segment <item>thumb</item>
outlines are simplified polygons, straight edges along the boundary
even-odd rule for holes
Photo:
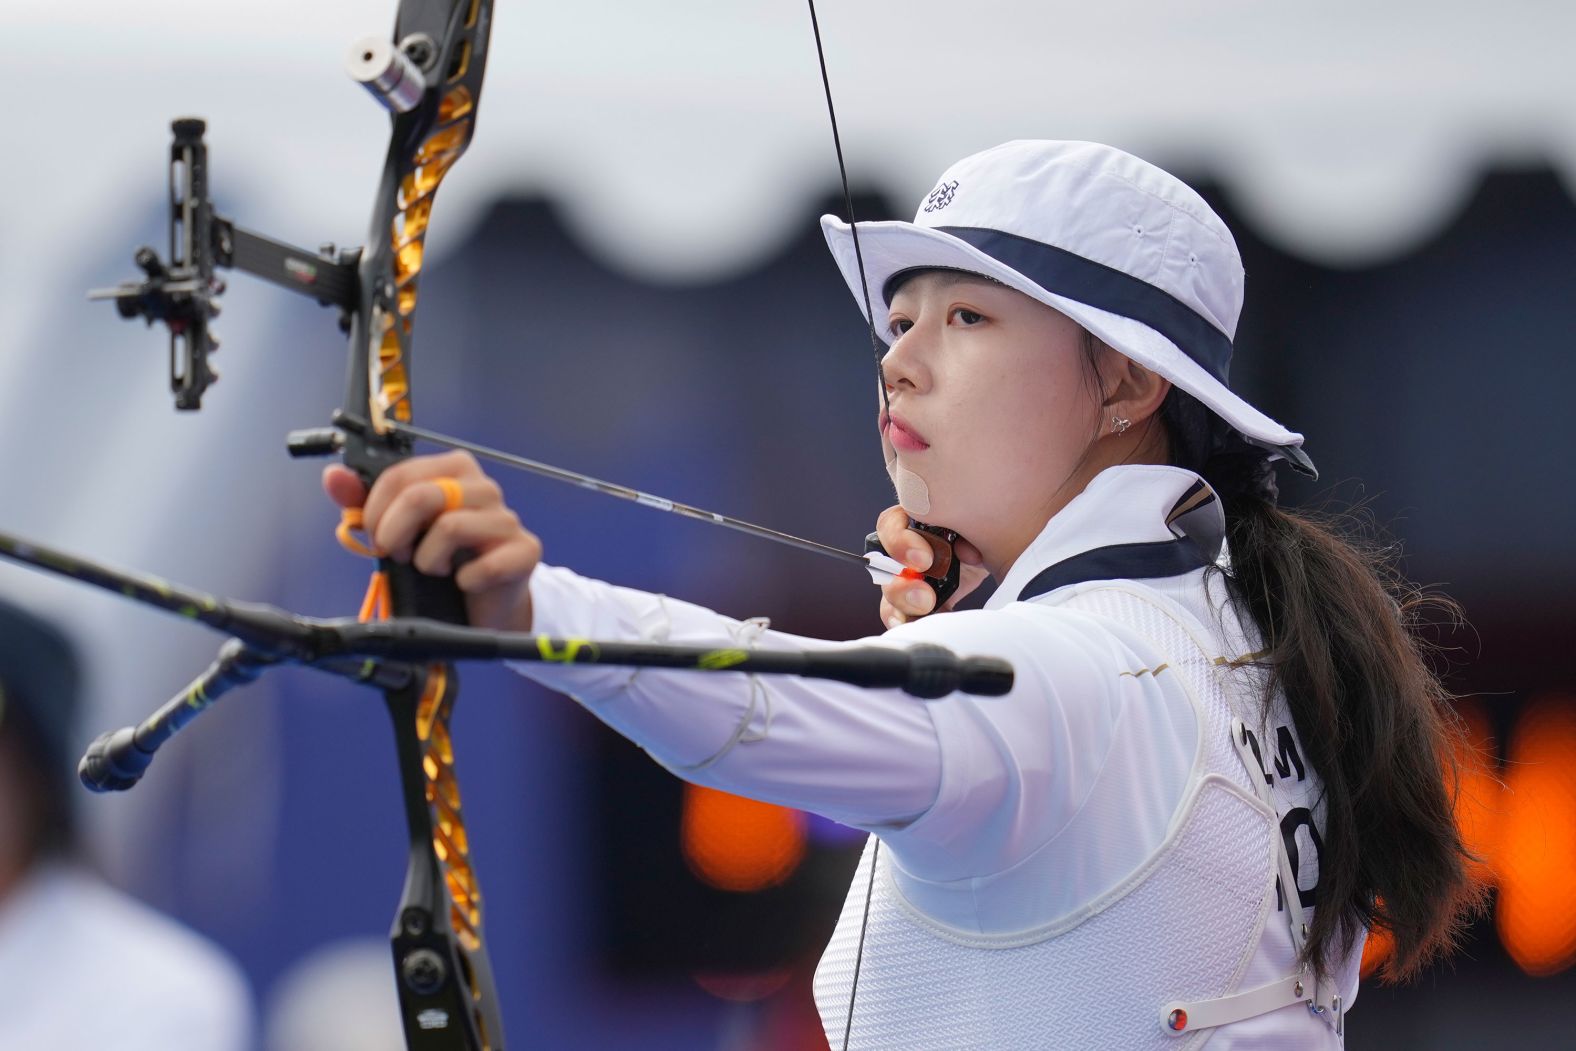
[[[322,475],[322,483],[324,491],[335,504],[343,508],[354,508],[362,506],[367,494],[367,487],[356,473],[342,464],[332,464],[325,468]]]

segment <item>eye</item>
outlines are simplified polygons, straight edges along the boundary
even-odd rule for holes
[[[965,326],[973,326],[983,322],[987,319],[978,312],[965,307],[956,307],[952,313],[953,318]]]
[[[891,335],[895,338],[901,336],[913,327],[913,322],[909,319],[902,317],[893,317],[888,324],[888,329]]]

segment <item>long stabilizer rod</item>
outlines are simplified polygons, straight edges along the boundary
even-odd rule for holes
[[[264,604],[226,600],[146,574],[126,572],[0,532],[0,557],[121,595],[233,635],[209,669],[140,725],[112,732],[95,741],[80,766],[84,782],[97,791],[129,787],[140,777],[155,749],[228,690],[251,681],[269,667],[284,663],[300,664],[382,687],[420,673],[424,662],[459,660],[503,660],[788,675],[841,681],[866,688],[895,688],[929,700],[957,691],[993,697],[1008,693],[1015,677],[1010,663],[994,657],[959,657],[941,646],[921,645],[904,648],[868,645],[800,652],[595,641],[464,627],[416,617],[369,622],[304,617]]]

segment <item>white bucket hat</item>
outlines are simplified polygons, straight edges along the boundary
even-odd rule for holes
[[[1196,192],[1162,169],[1107,145],[1072,141],[1018,140],[972,155],[951,166],[920,205],[913,221],[860,222],[858,240],[872,301],[880,311],[891,300],[893,279],[908,271],[939,267],[987,276],[1065,314],[1108,345],[1192,395],[1252,443],[1312,475],[1313,466],[1301,449],[1303,436],[1284,427],[1232,392],[1226,385],[1232,344],[1243,300],[1243,266],[1229,229]],[[822,217],[822,229],[838,266],[863,311],[865,304],[851,226],[830,215]]]

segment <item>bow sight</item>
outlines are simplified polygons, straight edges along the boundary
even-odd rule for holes
[[[177,410],[198,410],[205,390],[219,379],[208,358],[219,346],[208,325],[221,311],[216,300],[226,285],[214,272],[219,268],[236,268],[340,309],[345,320],[356,307],[358,296],[357,264],[361,250],[336,251],[330,243],[314,253],[239,227],[214,211],[208,193],[205,121],[195,118],[180,118],[172,122],[169,185],[170,190],[169,259],[167,264],[152,247],[142,246],[133,257],[147,278],[88,293],[91,300],[113,299],[120,316],[167,324],[170,334],[170,380]]]
[[[170,331],[170,380],[177,410],[199,410],[204,392],[219,379],[208,358],[219,346],[207,323],[221,312],[216,300],[226,286],[215,274],[217,268],[238,269],[341,310],[341,330],[348,332],[360,300],[360,249],[339,250],[327,242],[315,253],[251,231],[214,212],[208,191],[205,121],[190,117],[173,120],[169,175],[169,263],[164,262],[151,246],[140,247],[133,256],[145,279],[89,292],[90,300],[113,299],[121,316],[165,323]],[[419,30],[406,35],[397,47],[382,37],[370,36],[353,43],[346,60],[347,72],[396,116],[417,110],[427,93],[427,77],[443,52],[428,32]],[[450,50],[445,82],[461,80],[474,57],[470,39]],[[436,118],[443,124],[456,117],[454,100],[464,85],[447,94]],[[480,4],[471,0],[463,28],[476,30]],[[467,93],[463,104],[474,105],[474,95]]]

